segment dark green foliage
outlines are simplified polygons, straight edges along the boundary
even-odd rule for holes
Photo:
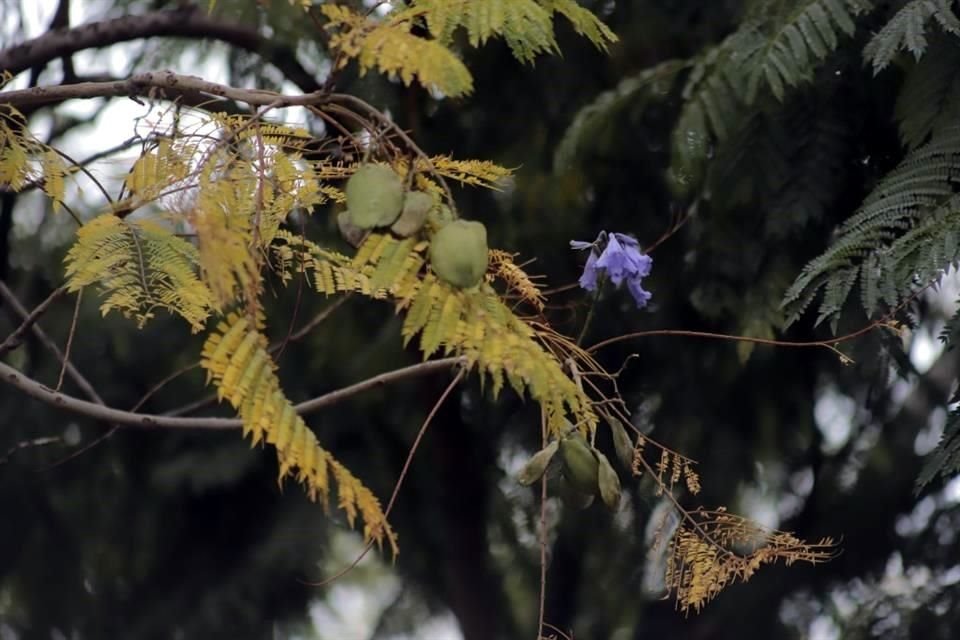
[[[951,8],[952,0],[909,0],[871,40],[864,50],[864,58],[872,64],[874,73],[878,73],[889,65],[899,51],[907,50],[919,61],[928,47],[927,33],[928,25],[932,19],[947,33],[960,36],[960,21]]]
[[[957,73],[960,67],[960,42],[942,35],[934,38],[929,48],[929,54],[909,69],[896,102],[896,115],[903,143],[912,150],[927,140],[931,134],[957,122],[960,117],[960,78]]]
[[[801,3],[787,15],[786,19],[776,23],[764,31],[772,33],[750,64],[747,98],[751,103],[756,99],[762,80],[778,100],[784,100],[787,87],[795,87],[804,82],[812,81],[815,67],[837,48],[840,42],[840,33],[851,37],[856,29],[855,18],[873,9],[869,0],[815,0]]]
[[[922,285],[956,261],[960,250],[956,228],[960,205],[956,192],[960,181],[960,128],[951,128],[908,155],[899,166],[883,178],[856,213],[837,229],[834,242],[822,255],[810,262],[784,296],[789,323],[794,322],[810,304],[820,290],[825,290],[816,323],[829,319],[836,321],[854,285],[859,281],[864,309],[870,315],[877,311],[880,301],[894,307],[918,285]]]
[[[955,408],[949,415],[940,441],[937,447],[928,457],[917,481],[917,487],[918,491],[926,486],[938,475],[947,478],[960,472],[960,408]]]

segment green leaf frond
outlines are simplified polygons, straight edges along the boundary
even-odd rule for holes
[[[870,41],[864,49],[864,58],[871,63],[875,74],[887,67],[901,50],[909,51],[917,61],[924,55],[928,44],[928,25],[931,19],[937,23],[943,31],[956,36],[960,36],[960,21],[951,8],[953,0],[909,0]]]
[[[898,167],[884,177],[853,216],[837,230],[836,239],[826,251],[807,265],[785,295],[783,303],[789,314],[788,324],[796,320],[823,288],[824,292],[817,323],[830,318],[835,324],[842,307],[855,284],[859,281],[863,306],[868,315],[873,313],[881,301],[894,307],[917,285],[921,285],[955,263],[958,257],[958,235],[956,231],[960,209],[960,128],[954,127],[941,133],[928,143],[911,152]]]
[[[232,312],[208,338],[203,347],[201,364],[216,386],[219,400],[226,398],[237,411],[243,423],[244,436],[250,435],[253,446],[265,441],[275,448],[279,463],[279,481],[290,475],[303,485],[311,501],[321,500],[327,508],[331,489],[330,478],[336,483],[338,495],[337,506],[344,511],[351,527],[355,526],[358,515],[362,521],[364,540],[374,540],[381,546],[386,540],[395,555],[398,551],[397,538],[387,521],[379,501],[367,487],[320,445],[314,433],[297,413],[282,391],[276,372],[276,366],[267,350],[267,338],[242,316]]]
[[[141,327],[152,317],[158,308],[180,315],[188,322],[194,332],[201,330],[210,312],[216,309],[212,293],[196,274],[199,257],[195,247],[158,224],[148,221],[127,221],[111,214],[103,214],[79,228],[77,240],[65,257],[68,290],[75,291],[95,283],[105,297],[100,309],[104,315],[114,309],[135,318]]]
[[[463,355],[469,368],[475,367],[490,380],[495,395],[508,383],[521,395],[526,392],[542,406],[555,433],[563,429],[565,415],[584,429],[593,428],[597,421],[589,398],[565,372],[560,360],[540,345],[537,331],[514,313],[486,280],[471,290],[458,289],[439,280],[429,270],[424,273],[428,243],[411,238],[399,239],[383,234],[370,234],[352,258],[328,251],[293,234],[279,232],[273,250],[279,272],[288,279],[299,273],[305,273],[319,292],[329,295],[352,291],[372,298],[393,300],[397,311],[406,313],[401,334],[406,344],[419,334],[419,346],[426,359],[442,350],[446,355]]]
[[[872,4],[867,0],[814,0],[801,3],[784,20],[773,25],[772,32],[748,65],[749,73],[746,98],[749,103],[753,103],[758,95],[761,83],[766,85],[778,100],[783,101],[788,87],[796,87],[802,83],[812,81],[817,64],[838,48],[841,33],[851,37],[856,29],[855,18],[872,10]]]
[[[851,144],[848,127],[834,101],[827,96],[800,93],[776,111],[758,111],[750,117],[737,137],[737,143],[724,145],[718,149],[715,161],[710,163],[707,181],[707,189],[716,205],[724,209],[743,207],[762,210],[767,234],[773,237],[782,237],[814,220],[820,219],[841,191]]]
[[[557,170],[563,170],[583,159],[588,148],[604,147],[607,140],[619,140],[622,135],[621,124],[622,117],[627,111],[641,111],[653,100],[662,99],[669,95],[679,73],[691,64],[681,60],[669,60],[622,80],[615,88],[602,93],[579,111],[558,145],[554,157],[554,165]]]
[[[896,101],[896,113],[901,139],[908,148],[913,149],[927,141],[931,135],[956,123],[960,117],[960,80],[956,71],[960,68],[960,46],[943,35],[937,35],[931,42],[928,55],[910,68]]]
[[[945,479],[949,479],[960,472],[960,407],[955,407],[948,416],[941,439],[934,451],[930,453],[917,480],[917,487],[918,491],[930,483],[938,475]]]
[[[572,0],[415,0],[414,10],[423,12],[429,32],[443,44],[450,42],[454,33],[461,27],[465,29],[470,46],[478,47],[493,37],[502,37],[516,58],[525,62],[533,62],[538,55],[559,52],[553,29],[554,14],[559,14],[568,19],[577,33],[584,36],[600,49],[606,50],[610,44],[617,41],[616,35],[592,13]]]

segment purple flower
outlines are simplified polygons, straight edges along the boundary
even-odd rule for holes
[[[597,287],[598,273],[598,269],[596,265],[598,260],[597,255],[592,250],[588,257],[583,273],[579,279],[579,283],[582,288],[588,291],[595,291]]]
[[[639,309],[644,307],[653,295],[641,287],[642,279],[651,273],[652,259],[640,251],[639,242],[634,238],[625,234],[601,232],[593,243],[581,241],[570,241],[571,248],[578,250],[590,249],[590,253],[582,275],[579,281],[581,288],[594,292],[597,288],[599,278],[605,273],[617,288],[625,282]]]

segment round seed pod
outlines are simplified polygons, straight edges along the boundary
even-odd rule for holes
[[[391,226],[391,231],[397,235],[404,238],[414,235],[424,226],[428,214],[434,203],[433,199],[429,194],[419,191],[411,191],[406,194],[401,214]]]
[[[434,235],[430,244],[429,255],[432,268],[439,278],[452,285],[461,288],[475,287],[482,280],[488,265],[488,247],[485,225],[476,221],[456,220],[445,225]]]
[[[350,220],[352,224],[362,229],[369,229],[391,225],[400,214],[404,200],[403,183],[399,175],[388,166],[369,164],[359,168],[347,182],[345,191]]]
[[[585,494],[594,495],[598,489],[598,482],[599,464],[594,452],[579,433],[575,433],[562,439],[560,443],[561,456],[564,466],[565,476],[574,488]]]

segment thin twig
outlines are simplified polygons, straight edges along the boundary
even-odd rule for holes
[[[53,303],[65,294],[67,290],[66,286],[61,286],[53,291],[47,298],[33,309],[22,321],[15,331],[10,334],[0,345],[0,356],[18,347],[25,333],[31,328]],[[7,299],[6,292],[3,297]]]
[[[538,640],[542,637],[544,628],[547,566],[547,535],[546,518],[547,484],[546,472],[541,476],[540,515],[540,538],[539,542],[540,550],[540,579],[539,602],[538,631]],[[545,412],[541,411],[541,433],[542,449],[547,446],[548,429]]]
[[[46,333],[35,320],[29,328],[36,338],[62,363],[66,361],[66,373],[88,398],[98,405],[104,406],[104,402],[91,384],[79,371],[74,365],[67,360],[57,345]],[[15,313],[25,321],[31,315],[4,282],[0,280],[0,298],[13,309]]]
[[[54,437],[41,437],[23,441],[18,443],[9,449],[7,451],[3,456],[0,456],[0,464],[4,464],[17,452],[24,449],[58,443],[62,442],[62,438],[58,436]]]
[[[465,369],[461,368],[455,377],[447,386],[428,414],[420,428],[410,448],[387,505],[384,511],[384,520],[388,518],[396,502],[398,495],[411,465],[414,456],[428,428],[439,409],[452,391],[463,380],[465,373]],[[318,582],[301,581],[304,585],[319,587],[327,585],[343,577],[355,568],[371,550],[375,542],[372,537],[366,544],[364,548],[350,564],[333,575]]]
[[[72,316],[71,323],[64,352],[64,356],[57,382],[56,391],[61,391],[67,364],[71,353],[73,341],[76,333],[76,329],[82,298],[83,289],[82,288],[77,291],[77,297]]]
[[[637,338],[656,336],[676,336],[726,340],[737,342],[745,342],[772,346],[801,348],[810,347],[820,347],[828,349],[844,360],[850,360],[847,356],[837,349],[834,345],[847,341],[865,334],[881,326],[889,326],[887,320],[878,320],[846,335],[824,340],[806,341],[788,341],[709,332],[663,329],[638,332],[620,335],[604,340],[589,347],[587,351],[592,353],[604,347],[620,342]]]
[[[310,321],[290,336],[289,341],[297,341],[305,336],[326,319],[349,299],[351,294],[347,293],[329,305],[319,313]],[[217,398],[216,394],[212,393],[190,403],[163,413],[167,416],[182,416],[198,410],[216,402]],[[130,411],[135,411],[148,398],[153,395],[164,386],[180,375],[200,366],[201,362],[197,361],[166,377],[149,390],[145,397]],[[276,353],[281,348],[282,342],[271,345],[267,350],[271,355]]]

